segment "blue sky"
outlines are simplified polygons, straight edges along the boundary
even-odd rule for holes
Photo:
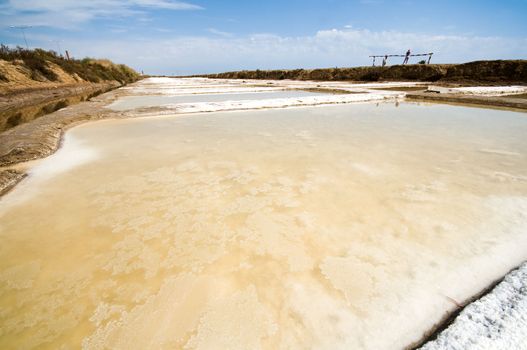
[[[416,52],[434,52],[434,63],[463,62],[480,59],[527,59],[527,0],[481,1],[445,0],[428,1],[346,0],[219,1],[203,0],[176,1],[170,0],[98,0],[84,1],[62,0],[0,0],[0,43],[25,46],[21,31],[9,26],[32,25],[25,31],[29,46],[60,50],[68,49],[75,57],[106,57],[151,74],[192,74],[247,69],[304,68],[370,65],[369,54],[401,54],[409,48]]]

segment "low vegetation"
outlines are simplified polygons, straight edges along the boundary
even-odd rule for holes
[[[101,60],[89,58],[79,59],[68,59],[60,55],[53,51],[48,51],[41,49],[28,50],[20,47],[12,48],[1,44],[0,49],[0,59],[19,65],[23,66],[29,70],[31,79],[38,81],[58,81],[59,77],[56,72],[52,69],[51,65],[54,64],[58,66],[65,72],[71,75],[76,75],[86,81],[97,83],[103,81],[108,81],[113,80],[125,84],[139,80],[140,75],[132,69],[122,64],[116,64],[108,60]],[[5,75],[0,74],[0,81],[9,81]]]
[[[497,60],[495,61],[478,61],[462,64],[419,64],[367,67],[312,69],[278,70],[262,70],[230,72],[206,75],[211,78],[242,79],[281,79],[327,81],[435,81],[462,83],[478,83],[483,84],[506,83],[514,83],[527,84],[527,60]]]

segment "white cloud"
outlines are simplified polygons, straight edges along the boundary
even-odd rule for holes
[[[320,30],[313,35],[296,37],[267,34],[255,34],[247,36],[187,36],[168,39],[154,38],[139,38],[116,40],[66,41],[62,46],[78,57],[106,57],[121,63],[125,63],[151,74],[188,74],[218,72],[229,70],[334,67],[346,67],[372,64],[368,56],[372,54],[402,54],[409,48],[415,53],[435,52],[432,63],[453,63],[484,59],[515,59],[527,57],[527,38],[483,37],[467,35],[434,35],[388,31],[372,31],[364,29],[338,30]],[[42,40],[42,46],[49,45],[49,41],[27,37],[36,44]],[[388,64],[395,64],[402,60],[390,59]]]
[[[96,0],[82,1],[60,0],[8,0],[5,7],[16,11],[45,11],[56,12],[72,10],[84,10],[102,12],[130,8],[134,6],[166,9],[175,10],[192,10],[201,9],[200,6],[185,2],[172,0]]]
[[[143,14],[145,10],[150,9],[179,10],[198,10],[203,8],[187,2],[171,0],[95,0],[83,1],[61,0],[9,0],[4,4],[0,5],[0,17],[5,25],[18,24],[30,24],[36,26],[44,26],[60,28],[68,28],[94,19],[100,17],[110,17],[112,18]]]
[[[176,10],[193,10],[204,9],[200,6],[180,1],[158,0],[129,0],[128,3],[135,4],[139,6],[165,9]]]
[[[233,34],[228,32],[218,30],[214,28],[209,28],[208,31],[209,33],[223,37],[228,38],[233,37]]]

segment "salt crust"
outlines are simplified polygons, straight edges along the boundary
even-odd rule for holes
[[[487,295],[467,306],[448,329],[441,333],[437,339],[423,346],[421,350],[523,350],[527,348],[527,263],[524,263],[520,268],[507,275],[504,280]]]

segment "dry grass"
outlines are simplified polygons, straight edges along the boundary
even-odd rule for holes
[[[94,82],[108,81],[113,80],[125,84],[139,80],[139,74],[132,69],[122,64],[116,64],[106,59],[98,59],[86,58],[81,60],[73,59],[68,60],[62,56],[53,51],[46,51],[41,49],[29,50],[20,47],[14,48],[10,48],[4,45],[0,45],[0,59],[10,62],[17,65],[22,65],[29,70],[30,78],[36,81],[56,81],[60,80],[58,75],[51,67],[53,64],[59,67],[65,72],[71,75],[75,74],[85,81]],[[0,75],[0,80],[8,82],[8,78],[4,75]]]

